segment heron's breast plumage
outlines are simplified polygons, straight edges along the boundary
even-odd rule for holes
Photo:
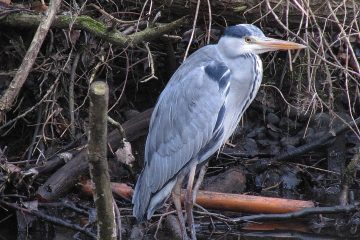
[[[260,86],[262,78],[262,63],[260,57],[254,54],[245,54],[238,57],[235,61],[231,61],[231,63],[226,63],[231,70],[230,90],[226,100],[226,108],[228,109],[225,123],[227,131],[225,135],[225,141],[230,137],[239,123],[240,119],[255,97]]]

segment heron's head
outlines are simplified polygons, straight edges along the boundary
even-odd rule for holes
[[[266,37],[262,31],[257,27],[253,25],[249,24],[240,24],[233,26],[227,27],[223,35],[220,39],[218,45],[221,51],[228,57],[234,57],[238,56],[242,54],[249,53],[260,54],[265,52],[281,50],[289,50],[307,48],[304,45],[292,42]]]

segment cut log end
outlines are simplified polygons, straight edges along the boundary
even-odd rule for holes
[[[100,96],[105,95],[108,91],[108,87],[106,83],[101,81],[95,81],[97,82],[93,82],[91,86],[91,89],[95,95],[99,95]]]

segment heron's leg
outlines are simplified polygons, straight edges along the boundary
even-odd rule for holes
[[[180,225],[181,232],[182,236],[183,239],[187,239],[187,237],[185,223],[184,217],[182,213],[181,198],[181,188],[184,177],[182,174],[180,174],[174,187],[172,193],[172,198],[177,212],[178,218]]]
[[[187,217],[188,226],[190,230],[192,240],[196,240],[196,234],[194,225],[193,210],[193,203],[194,205],[193,198],[193,193],[192,195],[193,190],[193,186],[196,170],[196,164],[193,164],[190,170],[188,182],[187,189],[185,197],[185,206]]]
[[[195,239],[196,239],[196,234],[194,222],[192,209],[194,204],[196,200],[197,193],[200,187],[207,170],[208,164],[209,163],[205,163],[201,168],[197,179],[194,188],[192,189],[191,198],[191,210],[190,215],[191,213],[191,218],[189,221],[189,213],[188,216],[188,220],[192,238]],[[191,176],[191,172],[189,178],[189,180]],[[189,222],[191,219],[192,223]],[[195,176],[195,172],[194,170],[194,174]],[[191,184],[193,184],[192,182]],[[196,167],[195,168],[196,170]],[[189,196],[190,198],[190,195]]]
[[[194,204],[196,200],[197,193],[201,185],[201,183],[202,183],[207,170],[208,164],[208,162],[204,164],[201,168],[195,185],[193,189],[192,197],[193,201]]]

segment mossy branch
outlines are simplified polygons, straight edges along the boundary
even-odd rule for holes
[[[75,18],[71,16],[62,15],[58,15],[53,22],[51,28],[60,28],[64,29],[68,28],[71,23],[73,29],[74,29],[87,31],[97,37],[121,47],[129,46],[132,47],[139,43],[152,40],[161,36],[166,33],[171,31],[181,26],[186,23],[186,16],[174,21],[166,24],[162,24],[158,26],[146,28],[145,30],[129,35],[125,35],[114,29],[110,29],[103,23],[88,16],[79,16]],[[44,16],[24,13],[14,13],[0,19],[0,25],[16,27],[34,28],[38,26]]]

